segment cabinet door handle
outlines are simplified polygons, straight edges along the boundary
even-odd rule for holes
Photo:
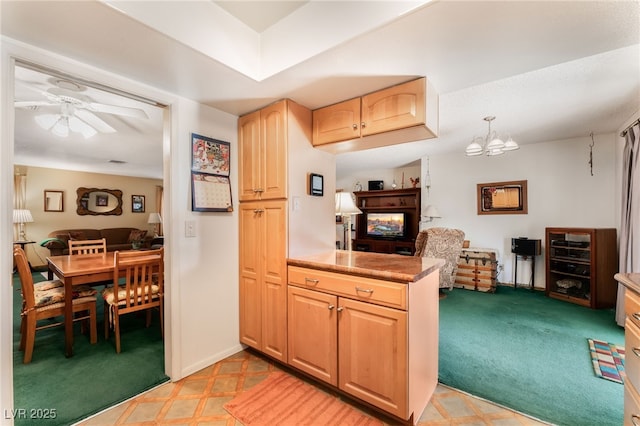
[[[638,357],[640,357],[640,348],[635,347],[633,348],[632,349],[633,353]]]
[[[365,128],[366,127],[366,123],[365,122],[361,122],[361,128]]]
[[[263,213],[264,211],[264,209],[254,209],[254,213],[257,214]]]
[[[640,426],[640,416],[635,414],[632,414],[631,417],[631,421],[634,426]]]
[[[372,289],[366,289],[356,286],[355,288],[356,292],[361,292],[371,294],[375,291]]]
[[[344,309],[344,307],[338,307],[337,310],[337,312],[342,312]]]
[[[357,130],[358,126],[355,122],[352,126],[353,128],[353,130]]]
[[[319,283],[319,279],[314,279],[305,277],[305,284],[317,285]]]
[[[640,321],[640,313],[633,313],[632,315],[634,319],[637,319],[635,320]]]
[[[329,310],[333,310],[335,307],[335,305],[331,304],[329,304],[328,307]]]
[[[264,192],[264,190],[260,188],[252,190],[256,193],[260,193]]]

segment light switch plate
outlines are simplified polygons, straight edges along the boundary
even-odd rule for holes
[[[185,237],[196,237],[196,225],[195,221],[191,220],[187,220],[185,223]]]

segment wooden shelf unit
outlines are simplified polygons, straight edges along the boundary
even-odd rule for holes
[[[617,284],[614,276],[618,268],[618,262],[616,232],[615,228],[546,228],[545,253],[546,275],[546,282],[545,287],[547,296],[595,309],[608,308],[614,307],[616,302]]]
[[[368,191],[355,192],[356,205],[364,214],[357,215],[355,220],[356,226],[356,235],[353,245],[353,250],[410,255],[415,254],[415,239],[419,231],[421,204],[421,188],[416,188]],[[399,239],[371,238],[366,235],[366,212],[382,213],[398,211],[406,213],[406,237]]]

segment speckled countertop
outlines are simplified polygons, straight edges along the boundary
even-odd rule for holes
[[[324,253],[287,259],[288,265],[315,269],[332,272],[337,272],[378,279],[400,282],[415,282],[438,269],[444,265],[444,260],[440,259],[411,256],[354,251],[335,250]]]
[[[616,280],[624,285],[628,288],[640,294],[640,273],[618,273],[613,276]]]

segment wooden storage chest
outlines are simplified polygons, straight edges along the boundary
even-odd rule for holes
[[[454,287],[484,292],[494,292],[496,287],[496,275],[497,267],[496,252],[490,249],[472,248],[464,248],[462,251],[458,261],[458,267]]]

